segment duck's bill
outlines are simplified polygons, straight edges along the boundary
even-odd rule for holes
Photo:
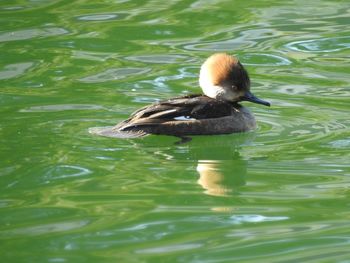
[[[270,106],[270,103],[261,99],[257,98],[255,95],[248,91],[249,92],[246,92],[242,99],[242,101],[249,101],[254,103],[261,104],[266,106]]]

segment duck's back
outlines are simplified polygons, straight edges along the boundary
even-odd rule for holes
[[[146,106],[133,113],[128,120],[129,122],[144,121],[155,119],[162,120],[167,120],[179,118],[196,119],[201,119],[218,118],[230,115],[233,109],[233,105],[227,102],[218,100],[202,95],[190,95],[188,96],[180,97],[162,101],[156,103],[151,105]],[[237,108],[240,106],[236,103],[235,106]]]

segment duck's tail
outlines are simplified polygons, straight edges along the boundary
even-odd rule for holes
[[[119,124],[118,126],[101,127],[97,127],[89,128],[89,133],[106,137],[119,138],[127,139],[130,138],[134,138],[143,137],[149,134],[141,130],[136,131],[132,130],[126,130],[124,131],[118,128]]]

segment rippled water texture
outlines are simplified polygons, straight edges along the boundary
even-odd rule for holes
[[[349,128],[350,78],[349,59],[350,55],[349,1],[205,1],[64,1],[60,0],[16,1],[0,2],[0,105],[0,255],[4,262],[348,262],[350,257],[349,191],[350,183],[350,132]],[[199,91],[197,78],[200,65],[206,57],[219,50],[237,55],[250,73],[254,94],[273,103],[271,108],[244,103],[255,114],[259,127],[255,132],[218,136],[200,136],[185,144],[174,144],[178,139],[165,136],[151,136],[141,139],[124,140],[91,135],[88,131],[91,127],[112,126],[140,107],[157,100]]]

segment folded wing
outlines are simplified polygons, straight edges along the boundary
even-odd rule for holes
[[[202,119],[217,118],[231,115],[233,109],[233,105],[227,102],[217,100],[201,95],[191,95],[189,96],[175,98],[159,102],[142,108],[131,115],[130,118],[118,125],[118,128],[123,131],[130,130],[136,127],[158,125],[170,121],[176,121],[179,119]]]

